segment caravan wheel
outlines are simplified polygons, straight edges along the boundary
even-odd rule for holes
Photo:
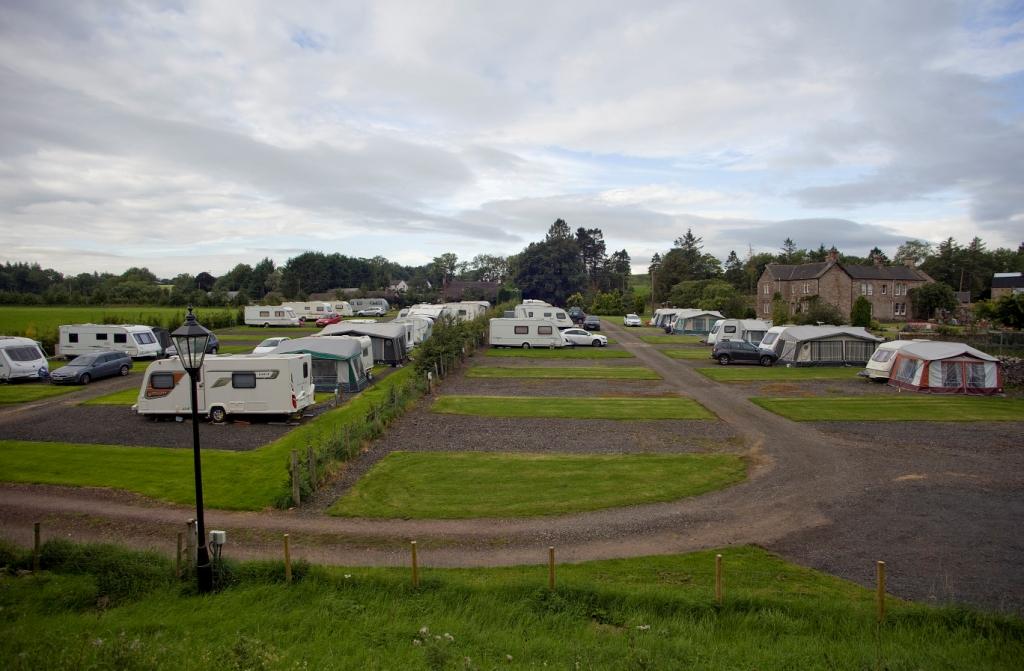
[[[771,367],[773,364],[773,359],[769,356],[766,355],[761,357],[760,362],[762,366],[767,367]]]
[[[226,414],[225,410],[221,407],[215,407],[210,410],[209,416],[210,420],[216,423],[221,423],[226,419]]]
[[[522,346],[523,349],[530,349],[531,347],[530,343],[523,343]]]
[[[264,328],[268,328],[270,325],[269,323],[265,322],[263,325]]]

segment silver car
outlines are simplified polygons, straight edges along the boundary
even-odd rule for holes
[[[132,360],[130,356],[123,352],[111,351],[100,351],[82,355],[77,357],[66,365],[50,373],[50,382],[57,384],[80,384],[87,385],[93,380],[120,375],[125,377],[131,372]]]

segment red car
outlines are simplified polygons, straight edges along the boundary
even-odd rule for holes
[[[331,313],[321,318],[317,319],[315,323],[317,327],[325,327],[325,326],[338,323],[342,321],[342,316],[336,313]]]

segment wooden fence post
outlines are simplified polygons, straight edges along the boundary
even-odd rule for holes
[[[34,526],[33,566],[33,573],[38,573],[40,570],[41,542],[41,523],[35,521]]]
[[[177,578],[181,579],[182,573],[182,556],[184,540],[184,532],[178,532],[177,537],[176,569],[175,573]]]
[[[414,588],[418,587],[419,583],[418,565],[417,556],[417,543],[414,539],[410,544],[411,550],[412,583]]]
[[[876,568],[877,590],[877,618],[880,623],[885,619],[885,613],[886,605],[885,601],[886,581],[886,566],[884,561],[876,561]]]
[[[186,541],[189,567],[195,567],[197,563],[197,525],[195,519],[189,519],[187,523],[187,534]]]
[[[297,450],[292,449],[290,455],[290,464],[292,487],[292,494],[293,504],[296,508],[301,504],[300,471]]]
[[[307,466],[309,473],[311,488],[315,490],[317,486],[316,459],[315,451],[310,444],[307,448]]]
[[[722,572],[722,554],[716,554],[715,563],[715,597],[716,603],[720,605],[723,599]]]
[[[555,549],[553,546],[549,546],[548,551],[548,589],[552,591],[555,589]]]
[[[289,585],[292,581],[292,571],[290,551],[289,534],[285,533],[283,536],[284,553],[285,563],[285,580]]]
[[[432,394],[432,380],[431,373],[428,371],[426,374],[426,392],[428,395]]]

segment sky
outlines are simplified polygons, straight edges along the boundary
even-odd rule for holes
[[[891,253],[906,239],[982,238],[991,246],[1018,247],[1024,236],[1024,2],[917,0],[822,0],[414,2],[192,1],[166,2],[3,0],[0,4],[0,261],[31,261],[69,273],[148,267],[160,276],[207,271],[219,276],[236,264],[288,258],[310,250],[420,265],[447,251],[466,261],[478,253],[512,255],[543,236],[554,219],[603,231],[610,251],[626,248],[638,273],[690,228],[716,256],[778,250],[787,236],[803,247],[834,246],[860,256],[876,245]]]

